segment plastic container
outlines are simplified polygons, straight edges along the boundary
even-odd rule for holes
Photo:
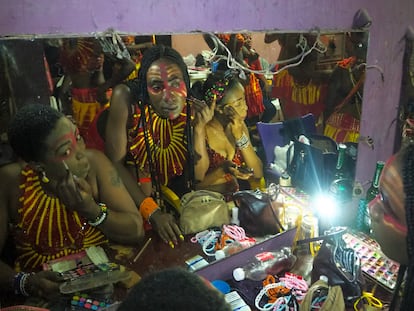
[[[238,252],[245,248],[243,245],[236,241],[234,242],[215,252],[215,259],[218,260],[222,259]]]
[[[290,270],[296,262],[296,256],[292,254],[291,247],[284,247],[278,251],[272,252],[263,252],[256,255],[253,260],[245,266],[234,269],[233,276],[236,281],[241,281],[247,279],[258,281],[264,280],[269,274],[273,275],[277,275],[282,272]]]

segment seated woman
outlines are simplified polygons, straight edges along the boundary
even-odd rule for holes
[[[110,101],[110,107],[99,114],[90,127],[87,145],[104,151],[117,168],[126,186],[137,206],[142,206],[144,202],[153,202],[150,196],[154,197],[159,205],[163,185],[169,187],[179,196],[191,190],[193,177],[192,170],[186,169],[192,161],[192,143],[190,127],[192,108],[195,114],[195,122],[201,114],[201,110],[209,108],[203,102],[193,106],[187,100],[187,96],[190,86],[190,81],[187,69],[182,57],[177,51],[169,47],[157,44],[144,52],[138,78],[116,86]],[[183,237],[173,215],[159,208],[155,203],[143,205],[150,208],[139,208],[145,220],[150,221],[153,227],[164,241],[172,247]]]
[[[379,190],[379,195],[373,200],[369,204],[372,231],[376,240],[380,245],[382,250],[386,256],[400,263],[399,275],[397,280],[397,285],[394,291],[394,298],[389,310],[414,310],[414,226],[414,174],[414,145],[411,145],[401,150],[389,159],[384,168],[380,180]],[[399,297],[400,293],[400,287],[403,282],[404,286],[402,297]]]
[[[208,76],[202,87],[201,94],[203,98],[210,106],[211,113],[199,122],[205,122],[205,127],[196,127],[194,131],[203,131],[194,134],[205,138],[205,140],[200,139],[195,142],[195,149],[202,152],[196,155],[195,170],[196,188],[213,190],[226,194],[236,191],[240,187],[236,180],[242,181],[253,179],[260,180],[263,176],[262,162],[257,155],[251,143],[248,129],[245,123],[245,119],[247,115],[247,107],[244,87],[235,75],[230,71],[223,72],[219,71]],[[200,93],[199,84],[194,86],[194,93]]]
[[[0,167],[0,247],[2,255],[9,255],[14,250],[6,248],[6,241],[12,240],[11,244],[15,246],[15,255],[12,262],[0,261],[0,289],[3,293],[8,291],[27,296],[38,296],[48,299],[55,297],[59,292],[59,275],[50,271],[40,271],[44,262],[79,252],[91,246],[105,244],[109,240],[123,244],[138,244],[144,236],[143,221],[115,168],[104,154],[96,150],[86,149],[77,127],[66,117],[55,109],[45,105],[29,104],[19,110],[10,124],[8,135],[10,144],[21,161]]]

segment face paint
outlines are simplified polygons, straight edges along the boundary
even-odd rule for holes
[[[371,211],[375,206],[383,212],[383,216],[384,224],[390,227],[392,227],[401,232],[405,234],[407,234],[407,227],[403,224],[400,223],[393,214],[392,211],[388,205],[388,203],[381,192],[369,203],[368,207]]]
[[[162,59],[155,62],[149,69],[147,73],[147,89],[151,106],[160,117],[166,119],[176,119],[182,112],[186,104],[187,88],[183,77],[183,73],[178,65],[168,60]]]
[[[56,140],[52,147],[55,150],[56,156],[53,160],[55,162],[59,162],[63,161],[67,159],[72,155],[72,151],[77,147],[78,142],[81,138],[80,139],[80,134],[78,128],[75,128],[75,131],[64,135],[60,138]],[[65,148],[65,154],[63,155],[59,155],[59,151],[63,148]],[[71,152],[66,152],[69,151]]]
[[[152,94],[156,95],[162,92],[166,92],[165,99],[170,101],[171,95],[175,93],[180,96],[185,97],[187,96],[187,91],[185,83],[179,78],[174,77],[174,79],[169,82],[168,71],[168,66],[162,62],[159,66],[160,70],[160,75],[162,83],[163,88],[157,88],[152,85],[148,85],[147,90]]]

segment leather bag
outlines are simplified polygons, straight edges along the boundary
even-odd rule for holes
[[[288,162],[287,170],[291,178],[293,186],[301,189],[309,194],[317,193],[328,189],[334,175],[338,154],[337,143],[329,137],[322,135],[313,134],[305,136],[309,139],[309,144],[299,141],[299,137],[295,137],[293,146],[288,149],[287,156],[289,160],[293,151],[292,161]]]
[[[230,224],[230,212],[227,204],[222,194],[217,192],[205,190],[197,190],[184,194],[180,201],[180,228],[184,234],[192,234],[214,227],[220,227],[224,224]]]
[[[277,203],[271,199],[270,195],[257,189],[258,190],[246,190],[238,191],[233,194],[233,199],[236,205],[239,209],[238,215],[241,227],[245,230],[246,234],[257,237],[262,236],[276,234],[285,231],[278,217],[278,212],[274,206]]]

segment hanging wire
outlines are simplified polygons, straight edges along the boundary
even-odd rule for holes
[[[212,50],[212,56],[207,60],[211,62],[214,61],[226,60],[227,66],[228,68],[233,69],[240,71],[241,76],[244,75],[244,71],[256,74],[270,74],[275,75],[288,68],[297,66],[301,64],[306,56],[310,54],[311,52],[316,51],[319,53],[324,53],[327,51],[327,47],[325,45],[320,39],[320,34],[321,33],[317,32],[317,37],[313,45],[309,48],[307,40],[303,34],[300,34],[296,47],[302,51],[299,54],[291,58],[279,61],[277,61],[273,64],[266,70],[253,70],[245,66],[237,61],[233,56],[231,52],[225,44],[213,33],[208,33],[210,36],[215,46]],[[217,55],[219,48],[223,48],[228,55]],[[287,65],[276,71],[270,71],[280,64],[285,64],[288,63]],[[295,63],[291,63],[295,61]]]

